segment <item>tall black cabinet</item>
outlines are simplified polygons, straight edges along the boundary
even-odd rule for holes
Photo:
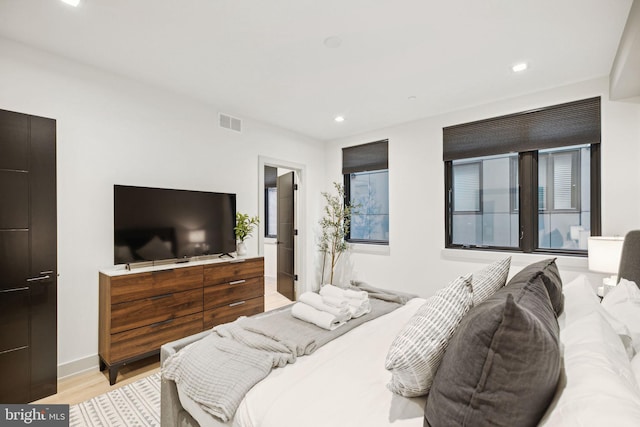
[[[55,393],[57,389],[57,239],[56,214],[56,120],[0,110],[0,403],[27,403]]]

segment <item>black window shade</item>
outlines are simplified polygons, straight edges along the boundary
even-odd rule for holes
[[[601,142],[601,122],[600,97],[587,99],[504,116],[443,128],[443,160],[447,161],[515,152],[521,152],[583,144],[596,144]]]
[[[388,139],[356,146],[343,148],[343,165],[342,174],[344,175],[359,172],[388,169]]]

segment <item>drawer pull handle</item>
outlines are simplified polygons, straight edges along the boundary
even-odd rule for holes
[[[0,293],[5,293],[22,291],[29,290],[29,287],[22,287],[18,288],[6,289],[0,291]]]
[[[166,294],[150,297],[149,300],[157,300],[170,297],[173,296],[173,293],[168,293],[170,294]]]
[[[163,321],[154,323],[149,327],[153,328],[157,327],[173,322],[174,319],[170,319]]]
[[[32,282],[46,280],[50,279],[50,276],[48,275],[44,275],[46,276],[42,276],[31,278],[26,279],[27,282]]]
[[[229,282],[229,285],[234,285],[241,284],[246,282],[246,280],[235,280],[237,281],[233,281]]]
[[[233,307],[241,305],[246,303],[246,301],[239,301],[241,302],[237,302],[230,304],[229,303],[229,307]]]
[[[172,268],[170,269],[156,270],[152,271],[152,274],[158,274],[170,272],[172,272],[175,270]]]

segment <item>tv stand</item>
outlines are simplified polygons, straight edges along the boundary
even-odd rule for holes
[[[234,256],[229,253],[225,253],[227,252],[221,254],[220,253],[219,258],[224,258],[222,257],[227,256],[233,259],[234,259]]]

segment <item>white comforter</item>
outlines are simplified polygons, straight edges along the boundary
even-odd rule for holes
[[[182,404],[202,426],[281,427],[362,427],[396,426],[401,427],[422,427],[425,397],[409,399],[392,394],[386,387],[391,375],[384,367],[385,356],[394,337],[425,300],[414,299],[393,312],[369,322],[322,347],[311,356],[302,357],[294,364],[274,371],[248,393],[238,409],[233,422],[222,424],[203,412],[198,406],[180,396]],[[556,397],[540,427],[635,427],[640,426],[640,353],[630,361],[624,346],[586,277],[582,276],[564,286],[565,312],[559,319],[564,356],[566,378],[561,381]]]
[[[301,357],[295,364],[275,370],[248,393],[238,409],[233,422],[222,424],[180,395],[181,403],[203,427],[226,425],[249,427],[350,426],[359,427],[363,426],[374,427],[380,426],[419,427],[423,425],[425,398],[410,399],[395,395],[386,388],[392,374],[384,369],[385,356],[395,336],[425,300],[416,298],[389,314],[364,324],[322,347],[310,356]]]

